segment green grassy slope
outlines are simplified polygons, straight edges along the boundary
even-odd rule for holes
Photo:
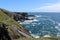
[[[0,22],[7,20],[9,17],[2,12],[0,10]]]
[[[44,37],[40,38],[21,38],[17,40],[58,40],[58,39],[53,37],[49,38],[45,38]]]

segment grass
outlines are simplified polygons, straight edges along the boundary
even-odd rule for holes
[[[2,12],[0,12],[0,22],[7,20],[9,17]]]
[[[59,40],[56,38],[52,38],[54,37],[49,38],[45,38],[43,37],[41,38],[20,38],[17,40]]]

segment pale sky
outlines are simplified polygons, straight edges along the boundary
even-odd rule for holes
[[[3,8],[9,10],[14,11],[27,12],[60,12],[60,0],[0,0],[0,8]]]

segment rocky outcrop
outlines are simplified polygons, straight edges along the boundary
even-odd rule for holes
[[[0,28],[1,27],[1,31],[0,32],[3,35],[0,37],[0,39],[4,39],[4,40],[7,39],[8,40],[10,37],[11,39],[17,39],[21,37],[31,37],[29,31],[24,27],[22,25],[18,24],[18,22],[15,21],[15,19],[13,19],[14,18],[14,16],[16,17],[17,14],[17,18],[19,18],[20,15],[16,13],[14,14],[14,12],[11,12],[3,9],[0,9],[0,22],[1,22]],[[7,26],[3,25],[3,23],[8,24]],[[3,25],[2,27],[1,25]],[[5,33],[7,34],[5,35]],[[9,38],[7,36],[9,36]],[[5,30],[5,29],[7,29]],[[3,32],[5,32],[3,33]],[[6,35],[8,35],[6,36]],[[13,15],[12,15],[13,14]],[[19,16],[18,15],[19,15]],[[6,32],[5,31],[6,31]],[[27,36],[26,36],[27,35]]]
[[[6,27],[7,25],[3,23],[0,23],[0,40],[11,40],[11,39],[8,32]]]
[[[16,16],[15,14],[13,18],[17,21],[22,21],[29,20],[33,20],[35,16],[27,13],[21,12],[23,13],[19,12],[15,12],[16,14]]]

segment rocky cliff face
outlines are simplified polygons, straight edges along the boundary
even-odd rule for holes
[[[0,8],[0,34],[1,36],[0,36],[0,39],[2,39],[3,40],[4,39],[4,40],[7,39],[7,40],[11,40],[11,39],[17,39],[21,37],[31,37],[29,31],[25,28],[22,25],[18,24],[15,20],[15,19],[13,19],[14,18],[14,16],[18,18],[20,17],[15,16],[18,15],[16,12],[11,12],[4,9],[2,9]],[[5,32],[3,33],[3,32]],[[7,34],[5,35],[5,34]],[[20,16],[20,15],[19,15]],[[7,25],[6,24],[7,24]],[[1,35],[2,34],[2,35]]]

